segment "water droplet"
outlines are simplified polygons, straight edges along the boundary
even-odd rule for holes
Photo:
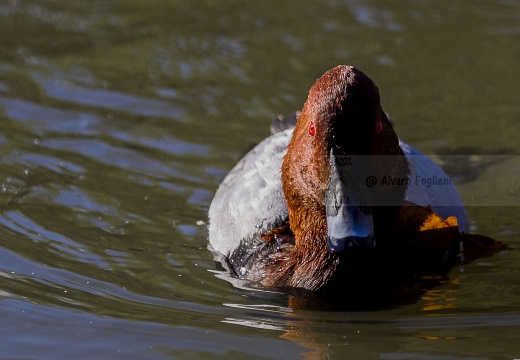
[[[244,276],[246,274],[247,270],[245,267],[241,267],[239,271],[239,274],[240,276]]]

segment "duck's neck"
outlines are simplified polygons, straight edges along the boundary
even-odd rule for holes
[[[323,188],[320,181],[323,174],[323,169],[328,166],[327,157],[327,148],[315,147],[305,129],[297,128],[294,132],[282,165],[282,180],[283,190],[289,214],[289,224],[295,239],[293,248],[291,252],[278,252],[271,255],[271,261],[264,267],[265,276],[262,282],[265,286],[305,288],[311,290],[318,289],[328,282],[334,272],[339,261],[338,256],[329,252],[327,244],[327,229]],[[301,124],[309,122],[304,111],[297,122]]]
[[[301,288],[311,290],[317,290],[326,284],[332,276],[339,262],[339,256],[330,252],[329,253],[326,241],[327,236],[325,224],[316,224],[312,228],[300,229],[295,232],[295,245],[291,252],[287,253],[282,252],[276,253],[271,255],[271,260],[266,266],[264,270],[265,276],[261,283],[268,287],[290,287]]]

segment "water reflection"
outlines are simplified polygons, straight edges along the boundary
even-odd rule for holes
[[[46,93],[48,97],[58,100],[66,101],[97,108],[106,108],[115,111],[129,112],[135,115],[150,117],[171,117],[179,119],[186,119],[185,115],[179,108],[164,101],[135,96],[125,93],[120,93],[113,91],[102,89],[91,89],[78,86],[65,80],[60,80],[60,74],[54,74],[48,78],[35,74],[33,77],[35,81]]]
[[[367,345],[370,353],[380,353],[382,358],[388,359],[429,358],[424,348],[430,342],[454,341],[452,345],[444,345],[456,349],[461,344],[457,341],[467,341],[468,338],[491,331],[508,332],[515,332],[520,322],[520,317],[516,315],[508,316],[492,314],[488,315],[466,316],[457,315],[457,295],[461,279],[457,278],[436,289],[426,290],[419,300],[417,306],[425,313],[417,317],[407,317],[405,311],[399,316],[390,316],[387,312],[381,311],[365,313],[350,312],[348,316],[341,316],[336,312],[309,311],[269,304],[224,304],[231,307],[242,310],[243,317],[222,319],[224,323],[277,332],[283,338],[309,349],[301,353],[308,359],[321,359],[330,357],[347,356],[363,357],[367,355]],[[370,344],[370,337],[378,337],[378,334],[385,334],[383,339]],[[294,298],[289,295],[289,303],[295,304]],[[492,354],[493,348],[487,353]],[[487,358],[483,353],[481,358]]]

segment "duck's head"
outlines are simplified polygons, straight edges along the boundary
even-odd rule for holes
[[[349,248],[375,247],[374,205],[397,204],[404,198],[406,187],[384,187],[370,188],[367,184],[367,177],[384,175],[398,177],[406,176],[408,172],[407,161],[399,146],[398,139],[381,107],[378,88],[365,74],[351,66],[336,66],[318,79],[312,87],[299,117],[282,166],[283,189],[289,212],[290,226],[296,237],[295,247],[322,246],[326,242],[330,251],[337,253]]]

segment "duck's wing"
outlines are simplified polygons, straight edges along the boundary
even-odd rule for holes
[[[465,232],[469,232],[469,220],[461,198],[451,178],[437,165],[429,158],[411,146],[401,141],[400,146],[407,157],[410,169],[410,182],[407,188],[405,200],[421,206],[431,206],[432,210],[443,218],[456,215],[460,231]]]
[[[277,227],[282,226],[288,217],[288,212],[283,195],[281,179],[281,166],[286,149],[292,134],[292,128],[277,133],[261,142],[241,159],[221,183],[209,208],[209,238],[212,248],[228,258],[240,248],[257,246],[262,241],[259,234],[266,233]]]

